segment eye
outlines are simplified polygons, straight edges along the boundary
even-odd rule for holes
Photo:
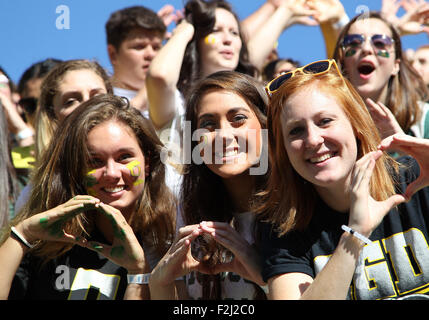
[[[200,122],[198,127],[201,128],[210,129],[214,129],[215,125],[215,122],[213,120],[207,119],[205,120],[203,120]]]
[[[296,136],[303,132],[304,128],[299,126],[293,128],[289,131],[289,135],[292,136]]]
[[[78,100],[74,98],[72,98],[65,100],[66,101],[62,104],[64,105],[62,106],[69,107],[77,103],[80,103],[80,101],[78,101]]]
[[[248,118],[248,117],[242,114],[238,114],[233,117],[233,123],[237,124],[241,124],[245,122]]]
[[[385,49],[386,47],[386,43],[384,41],[380,40],[376,40],[372,42],[374,43],[373,44],[376,48],[381,49]]]
[[[92,168],[98,168],[102,166],[103,166],[104,163],[102,159],[97,157],[91,157],[89,160],[89,167]]]
[[[123,153],[125,154],[121,154],[118,158],[118,161],[120,162],[124,162],[123,161],[133,157],[134,156],[129,153]]]
[[[235,36],[239,36],[239,34],[238,30],[237,30],[233,29],[235,30],[230,30],[230,33]]]
[[[320,126],[324,126],[328,124],[334,120],[330,118],[323,118],[320,122]]]

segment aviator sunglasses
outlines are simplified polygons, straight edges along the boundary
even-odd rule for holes
[[[324,74],[330,70],[333,64],[338,73],[342,79],[342,75],[334,59],[328,59],[326,60],[322,60],[313,62],[302,67],[297,68],[291,71],[284,73],[270,81],[265,87],[265,89],[269,97],[280,88],[283,83],[294,76],[298,72],[306,74],[310,74],[317,75]]]
[[[367,36],[360,34],[349,34],[344,37],[342,44],[342,47],[346,54],[346,56],[353,55],[355,51],[351,54],[352,49],[353,50],[361,49],[362,45],[366,42]],[[384,34],[376,34],[368,37],[374,49],[387,51],[391,48],[395,41],[390,37]]]

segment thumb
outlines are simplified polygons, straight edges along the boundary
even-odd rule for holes
[[[404,195],[407,200],[408,202],[414,194],[415,193],[421,189],[426,186],[423,179],[420,177],[408,185]]]
[[[397,194],[392,196],[386,200],[382,202],[384,206],[386,213],[388,212],[394,207],[406,201],[407,201],[407,199],[406,197],[402,195]]]

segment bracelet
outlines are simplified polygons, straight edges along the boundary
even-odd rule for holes
[[[135,284],[148,284],[149,282],[150,277],[151,273],[147,273],[143,274],[127,274],[127,278],[128,284],[134,283]]]
[[[349,227],[345,225],[342,225],[341,228],[345,231],[349,233],[353,236],[357,238],[365,243],[369,245],[370,243],[371,245],[372,241],[356,231],[355,231]]]
[[[16,134],[17,139],[19,140],[23,140],[27,138],[32,137],[34,135],[32,130],[28,128],[27,128],[20,131]]]
[[[349,16],[345,13],[337,22],[333,24],[333,27],[337,30],[342,29],[350,20]]]
[[[11,232],[16,238],[16,239],[30,249],[34,248],[34,245],[32,245],[17,231],[15,227],[11,227]]]

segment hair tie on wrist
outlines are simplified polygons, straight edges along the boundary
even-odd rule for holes
[[[355,231],[349,227],[345,225],[342,225],[341,228],[345,231],[349,233],[353,236],[357,238],[365,243],[369,245],[370,243],[371,245],[372,241],[356,231]]]
[[[17,231],[15,227],[11,227],[11,232],[19,242],[20,242],[30,249],[34,248],[34,245],[32,245]]]

